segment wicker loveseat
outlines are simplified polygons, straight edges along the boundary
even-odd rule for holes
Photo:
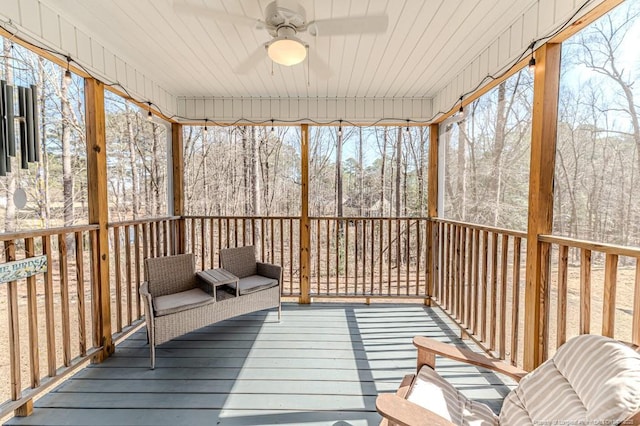
[[[150,357],[151,369],[155,368],[155,346],[202,327],[237,316],[265,309],[277,307],[280,313],[280,299],[281,267],[274,265],[267,266],[268,270],[278,272],[276,284],[258,291],[240,292],[238,296],[216,299],[214,289],[206,282],[198,278],[195,272],[195,260],[193,254],[179,255],[145,259],[145,266],[148,280],[140,285],[140,293],[144,302],[147,331],[150,349]]]

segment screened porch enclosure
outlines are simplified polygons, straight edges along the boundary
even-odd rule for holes
[[[339,17],[384,14],[390,21],[387,33],[361,35],[357,47],[348,36],[330,36],[309,44],[309,62],[324,50],[338,74],[323,81],[313,69],[261,64],[244,75],[229,72],[255,36],[242,33],[238,44],[215,24],[207,31],[206,17],[184,17],[167,3],[144,0],[132,7],[96,1],[66,0],[12,0],[0,13],[0,71],[4,86],[37,87],[39,158],[22,170],[20,154],[2,157],[13,171],[0,179],[0,233],[5,263],[45,257],[46,271],[0,283],[0,402],[0,419],[8,424],[211,424],[378,424],[375,396],[396,390],[403,376],[416,368],[412,336],[427,335],[478,351],[530,371],[552,356],[563,343],[577,334],[600,334],[640,346],[640,185],[639,65],[635,44],[640,31],[640,0],[510,2],[484,0],[473,8],[443,0],[433,12],[420,2],[401,0],[399,9],[372,0],[367,8],[355,0],[328,9],[324,3],[301,0],[310,15]],[[157,368],[149,371],[144,308],[138,289],[146,280],[145,259],[192,252],[197,271],[220,267],[220,250],[253,245],[258,261],[282,265],[283,321],[267,310],[210,325],[158,346]],[[496,413],[513,383],[498,375],[452,362],[443,364],[447,377],[472,398],[488,402]],[[171,22],[145,50],[121,39],[125,19],[135,20],[142,45],[155,19]],[[247,0],[222,6],[235,18],[257,15],[267,0]],[[97,14],[113,17],[114,31],[106,32]],[[204,40],[220,53],[216,63],[197,40]],[[27,203],[21,208],[13,200],[22,189]],[[161,47],[169,60],[159,64],[155,49]],[[197,60],[177,48],[187,43]],[[474,35],[444,25],[468,26]],[[452,52],[443,59],[433,49]],[[18,131],[27,120],[17,117]]]

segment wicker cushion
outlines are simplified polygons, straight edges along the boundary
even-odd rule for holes
[[[242,295],[247,294],[266,289],[278,286],[278,281],[279,280],[258,275],[253,275],[246,277],[239,280],[239,294]],[[229,285],[235,289],[235,283]]]
[[[558,349],[555,355],[521,380],[518,387],[508,395],[504,402],[500,418],[502,425],[552,424],[562,422],[576,424],[617,424],[640,409],[640,354],[617,341],[609,338],[595,335],[581,335],[570,340]]]
[[[197,283],[195,275],[195,262],[193,253],[178,255],[145,259],[145,267],[147,272],[148,286],[150,294],[155,297],[181,292],[197,287]]]
[[[215,299],[207,293],[197,287],[193,289],[168,295],[160,296],[153,299],[155,314],[157,316],[167,315],[189,309],[215,302]]]
[[[463,395],[431,368],[423,365],[417,376],[407,398],[409,401],[421,406],[458,425],[488,426],[498,425],[498,418],[489,407],[484,404],[470,400]]]
[[[220,257],[221,267],[227,271],[240,278],[244,278],[253,275],[257,274],[257,267],[254,246],[245,246],[236,248],[224,249],[220,251]]]

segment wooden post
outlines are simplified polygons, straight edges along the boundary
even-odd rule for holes
[[[184,172],[183,149],[183,125],[176,123],[172,123],[171,127],[172,131],[172,159],[173,181],[173,216],[184,216]],[[186,250],[185,218],[181,217],[177,223],[176,233],[177,245],[176,249],[178,254],[184,254]]]
[[[429,219],[438,218],[438,162],[439,124],[435,123],[430,126],[430,133],[428,167],[428,195],[427,199],[428,207],[428,215]],[[437,224],[429,220],[427,226],[427,269],[426,273],[427,285],[427,296],[425,300],[426,305],[431,305],[431,299],[438,275],[437,270],[437,256],[439,248],[437,242],[438,241]]]
[[[98,334],[97,339],[103,350],[94,357],[94,362],[100,362],[112,354],[115,348],[112,340],[111,323],[111,306],[109,268],[108,205],[107,182],[106,151],[105,117],[104,102],[104,84],[92,78],[85,78],[86,128],[87,150],[89,223],[98,225],[96,244],[90,248],[95,253],[92,257],[95,261],[93,279],[98,279],[93,288],[97,290],[92,296],[95,300],[94,305],[93,320]]]
[[[308,304],[311,302],[310,295],[310,236],[309,205],[309,148],[308,143],[309,139],[308,130],[308,124],[301,124],[301,214],[300,221],[300,265],[301,275],[299,304]]]
[[[557,119],[560,67],[561,44],[547,43],[535,52],[536,60],[534,83],[529,191],[529,203],[526,268],[524,345],[524,369],[533,370],[544,361],[546,350],[546,338],[548,301],[545,296],[548,292],[548,283],[550,259],[550,249],[548,244],[543,244],[538,241],[538,236],[552,232],[553,216],[553,181],[555,165],[557,130]]]

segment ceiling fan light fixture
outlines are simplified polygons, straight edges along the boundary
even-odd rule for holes
[[[306,58],[307,52],[306,45],[299,39],[293,36],[285,36],[287,35],[274,38],[272,42],[270,42],[267,48],[268,55],[271,60],[281,65],[292,66],[301,63]]]

